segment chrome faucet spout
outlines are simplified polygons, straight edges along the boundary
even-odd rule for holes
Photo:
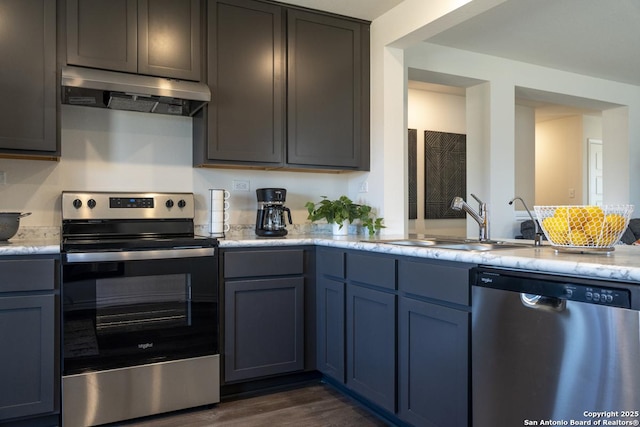
[[[524,200],[520,196],[516,196],[509,201],[509,205],[513,205],[514,201],[519,200],[522,204],[533,222],[535,227],[534,246],[540,246],[542,241],[542,232],[539,225],[538,221],[534,218],[532,214],[528,208]]]
[[[478,223],[479,227],[479,240],[484,241],[489,240],[489,224],[487,208],[487,204],[481,201],[478,197],[473,194],[470,195],[479,203],[479,212],[476,211],[464,201],[464,199],[458,196],[454,197],[451,203],[451,209],[458,211],[464,211]]]

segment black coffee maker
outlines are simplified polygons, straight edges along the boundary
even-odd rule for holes
[[[287,235],[285,213],[286,212],[289,224],[292,224],[291,214],[290,209],[284,206],[286,195],[286,189],[280,188],[262,188],[256,190],[258,206],[255,231],[257,236],[268,237],[281,237]]]

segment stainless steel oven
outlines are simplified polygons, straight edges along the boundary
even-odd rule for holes
[[[195,236],[193,232],[194,199],[191,193],[92,193],[64,192],[62,196],[63,220],[62,227],[63,423],[66,427],[95,425],[219,402],[218,294],[217,239]]]

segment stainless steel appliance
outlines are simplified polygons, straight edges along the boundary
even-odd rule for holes
[[[255,231],[257,236],[268,237],[281,237],[287,235],[286,222],[292,224],[291,214],[290,209],[284,206],[286,198],[286,189],[280,188],[261,188],[256,190],[258,206]]]
[[[64,426],[87,426],[107,423],[218,402],[219,396],[218,293],[217,239],[194,236],[194,196],[190,193],[116,193],[62,192],[62,304],[63,344],[62,417]]]
[[[627,421],[633,424],[608,424],[613,425],[634,425],[640,418],[640,285],[492,268],[476,268],[472,273],[472,410],[474,427],[538,425],[597,425],[578,422]]]
[[[207,84],[203,83],[101,70],[81,67],[65,66],[61,69],[62,103],[73,105],[162,114],[184,116],[192,116],[211,100],[211,93]]]

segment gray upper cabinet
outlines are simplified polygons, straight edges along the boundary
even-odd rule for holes
[[[214,98],[208,107],[208,112],[195,117],[194,124],[194,165],[205,165],[327,170],[369,170],[369,23],[286,7],[281,4],[250,0],[208,0],[208,81]]]
[[[0,89],[6,102],[0,103],[0,155],[32,155],[53,158],[60,155],[59,132],[57,128],[57,100],[58,86],[56,82],[56,2],[51,0],[4,0],[0,3],[3,35],[0,39],[0,57],[4,58],[0,71]]]
[[[368,28],[357,22],[292,9],[288,13],[288,83],[287,87],[288,127],[287,160],[288,164],[360,169],[368,169],[368,164],[362,165],[364,153],[368,160],[368,153],[362,142],[368,138],[363,115],[368,118],[369,109],[364,110],[363,90],[368,95],[369,90],[368,79],[363,76],[363,70],[368,74],[368,47],[362,44],[368,41]]]
[[[67,0],[66,20],[67,28],[67,60],[68,64],[118,71],[197,81],[201,80],[201,0],[182,1],[164,0]]]
[[[186,80],[201,81],[201,0],[138,0],[138,73]]]
[[[208,129],[204,138],[208,138],[206,158],[220,163],[276,165],[282,164],[284,141],[284,98],[285,94],[284,69],[283,9],[279,6],[248,0],[211,0],[208,9],[208,56],[209,60],[208,81],[214,97],[208,106]]]
[[[67,63],[70,64],[133,73],[137,73],[137,0],[67,0]]]

